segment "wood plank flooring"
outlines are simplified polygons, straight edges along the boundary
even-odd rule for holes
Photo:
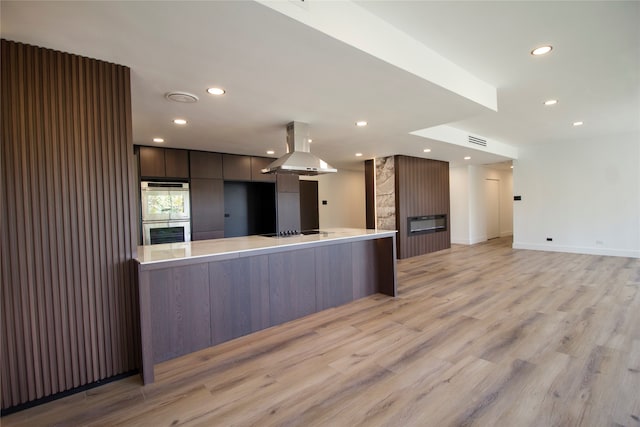
[[[158,365],[155,383],[144,387],[136,376],[1,418],[2,426],[79,425],[220,426],[640,426],[640,259],[512,250],[510,239],[499,239],[473,246],[456,246],[447,250],[398,262],[399,297],[372,296]]]

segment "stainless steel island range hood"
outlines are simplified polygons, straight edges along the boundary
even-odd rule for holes
[[[337,172],[337,169],[332,167],[322,160],[310,153],[309,132],[309,124],[295,121],[287,124],[287,154],[274,161],[267,167],[261,170],[262,173],[276,173],[302,175],[314,175]]]

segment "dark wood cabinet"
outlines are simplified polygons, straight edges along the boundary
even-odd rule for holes
[[[189,166],[188,159],[189,155],[187,150],[171,149],[165,149],[165,176],[169,178],[189,178]]]
[[[353,300],[353,275],[352,254],[352,243],[346,243],[338,245],[319,247],[315,250],[316,274],[316,310],[321,310],[342,305]]]
[[[150,178],[177,178],[184,179],[189,178],[189,164],[188,159],[189,157],[188,150],[174,149],[168,149],[157,147],[143,147],[139,147],[140,176]]]
[[[223,166],[223,179],[229,181],[251,181],[251,157],[249,156],[227,154],[223,154],[222,160]]]
[[[193,178],[218,179],[223,179],[222,154],[202,151],[190,151],[190,177]]]
[[[163,177],[165,174],[165,167],[164,160],[165,162],[164,150],[163,148],[149,147],[140,147],[139,151],[140,171],[140,176],[145,177]]]
[[[251,180],[255,182],[276,182],[276,174],[262,174],[261,170],[271,164],[275,159],[271,158],[259,157],[251,157]]]
[[[211,339],[213,345],[266,328],[270,326],[269,287],[269,268],[267,255],[249,257],[232,260],[209,263],[209,270],[211,289],[210,295],[211,317]]]
[[[150,288],[151,320],[158,327],[152,332],[153,359],[156,363],[211,346],[210,321],[209,276],[207,263],[175,268],[155,270],[150,273],[150,279],[153,284]]]
[[[214,234],[219,237],[224,237],[224,182],[220,179],[191,179],[191,197],[192,219],[192,240],[199,240],[214,237],[209,237],[211,232],[219,232]]]
[[[316,312],[316,295],[315,250],[311,248],[273,254],[269,255],[269,269],[270,311],[271,324],[276,325]]]

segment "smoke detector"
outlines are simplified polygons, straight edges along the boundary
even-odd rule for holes
[[[169,92],[165,94],[165,98],[171,101],[183,103],[196,103],[200,99],[196,95],[184,92],[179,92],[175,91],[173,92]]]

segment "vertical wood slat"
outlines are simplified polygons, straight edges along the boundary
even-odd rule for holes
[[[401,259],[449,248],[450,244],[450,223],[445,232],[440,232],[407,236],[407,217],[442,214],[447,214],[447,221],[450,221],[449,171],[448,162],[397,155],[395,159],[395,166],[396,204],[397,210],[396,221],[398,232],[397,238],[398,256]]]
[[[1,375],[2,409],[7,408],[136,369],[140,350],[134,267],[136,227],[131,118],[129,68],[91,59],[3,40],[1,68],[2,137],[0,155],[1,199],[0,211],[2,221],[0,266],[2,319],[0,342],[2,346]]]

